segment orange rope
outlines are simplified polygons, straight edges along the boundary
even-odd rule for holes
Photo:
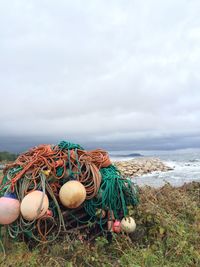
[[[109,156],[107,152],[101,149],[98,149],[90,151],[78,150],[78,155],[81,157],[79,158],[80,160],[82,159],[86,161],[94,163],[97,167],[98,169],[106,167],[107,167],[112,164],[111,163]]]
[[[34,184],[34,189],[38,186],[36,181],[41,171],[41,170],[50,172],[46,176],[46,177],[50,176],[55,178],[60,179],[69,174],[66,165],[70,162],[71,168],[76,179],[82,183],[86,187],[87,199],[93,198],[97,193],[99,189],[101,181],[101,175],[99,169],[103,167],[108,167],[111,163],[108,153],[105,151],[100,149],[89,151],[78,149],[76,151],[72,149],[70,152],[66,149],[61,150],[58,146],[44,145],[40,145],[40,146],[32,148],[28,151],[22,154],[18,157],[14,163],[7,165],[4,171],[7,172],[7,170],[14,167],[21,166],[23,169],[19,172],[7,184],[11,183],[11,190],[14,191],[14,187],[18,180],[22,178],[26,174],[31,174],[32,178],[30,184]],[[60,185],[54,181],[51,184],[52,189],[57,195]],[[63,168],[63,172],[61,176],[58,176],[56,172],[58,167]]]

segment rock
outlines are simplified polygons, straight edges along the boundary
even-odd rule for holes
[[[170,167],[165,165],[160,159],[156,158],[137,158],[128,161],[114,162],[115,166],[119,169],[122,174],[122,175],[131,176],[129,177],[144,175],[142,174],[150,173],[154,171],[167,171],[172,170],[174,169]]]

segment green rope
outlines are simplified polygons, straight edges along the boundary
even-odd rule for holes
[[[99,169],[102,176],[102,182],[99,190],[99,194],[94,198],[85,202],[84,207],[86,211],[91,217],[95,215],[97,220],[102,223],[96,214],[97,210],[99,209],[112,211],[114,214],[114,218],[118,219],[123,216],[128,216],[128,206],[130,205],[134,206],[138,204],[139,201],[138,196],[138,191],[136,187],[131,180],[127,180],[122,178],[120,173],[114,165],[108,167]]]
[[[11,181],[14,176],[23,169],[23,168],[19,166],[19,167],[12,168],[9,170],[8,171],[6,175],[4,175],[1,185],[2,189],[0,191],[0,197],[2,197],[5,193],[9,191],[10,187],[10,185],[9,181]]]
[[[66,148],[68,151],[68,159],[66,163],[66,168],[67,168],[69,172],[68,175],[73,177],[74,179],[77,174],[79,174],[77,175],[81,174],[81,169],[80,164],[78,159],[77,146],[81,147],[78,145],[76,145],[72,144],[72,146],[68,148]],[[76,172],[72,170],[71,160],[70,156],[71,158],[70,151],[72,149],[73,149],[75,154],[75,164],[77,164],[78,170],[77,172],[76,170]],[[63,167],[58,167],[56,171],[56,175],[59,177],[61,177],[63,175],[64,169]],[[72,147],[74,148],[71,148]]]
[[[83,150],[83,146],[82,148],[79,144],[75,144],[65,141],[61,141],[58,145],[59,149],[63,150],[66,149],[70,150],[73,149],[79,149]]]
[[[6,190],[11,186],[9,185],[6,186],[7,181],[8,183],[8,178],[6,174],[3,178],[1,185],[3,188],[0,192],[0,197],[1,197],[5,194]]]

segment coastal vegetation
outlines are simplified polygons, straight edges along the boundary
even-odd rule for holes
[[[182,185],[180,188],[173,187],[169,184],[157,189],[147,186],[140,188],[140,203],[136,209],[132,211],[137,224],[136,231],[132,234],[128,235],[122,234],[114,234],[111,242],[103,235],[90,242],[84,238],[86,233],[82,232],[75,236],[65,237],[59,242],[48,245],[33,246],[31,250],[26,242],[13,241],[9,240],[4,237],[6,252],[7,256],[3,259],[3,252],[0,256],[2,260],[0,266],[67,266],[109,266],[154,267],[158,266],[175,267],[200,266],[200,237],[200,183],[193,183]]]
[[[17,158],[17,154],[11,153],[6,151],[2,151],[1,153],[0,151],[0,161],[13,161]]]

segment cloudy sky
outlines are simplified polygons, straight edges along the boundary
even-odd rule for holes
[[[101,147],[111,149],[167,149],[200,146],[200,0],[90,0],[81,1],[71,0],[11,0],[0,2],[0,94],[1,98],[0,111],[0,150],[5,149],[19,151],[39,143],[56,143],[60,140],[70,140],[89,147]]]

